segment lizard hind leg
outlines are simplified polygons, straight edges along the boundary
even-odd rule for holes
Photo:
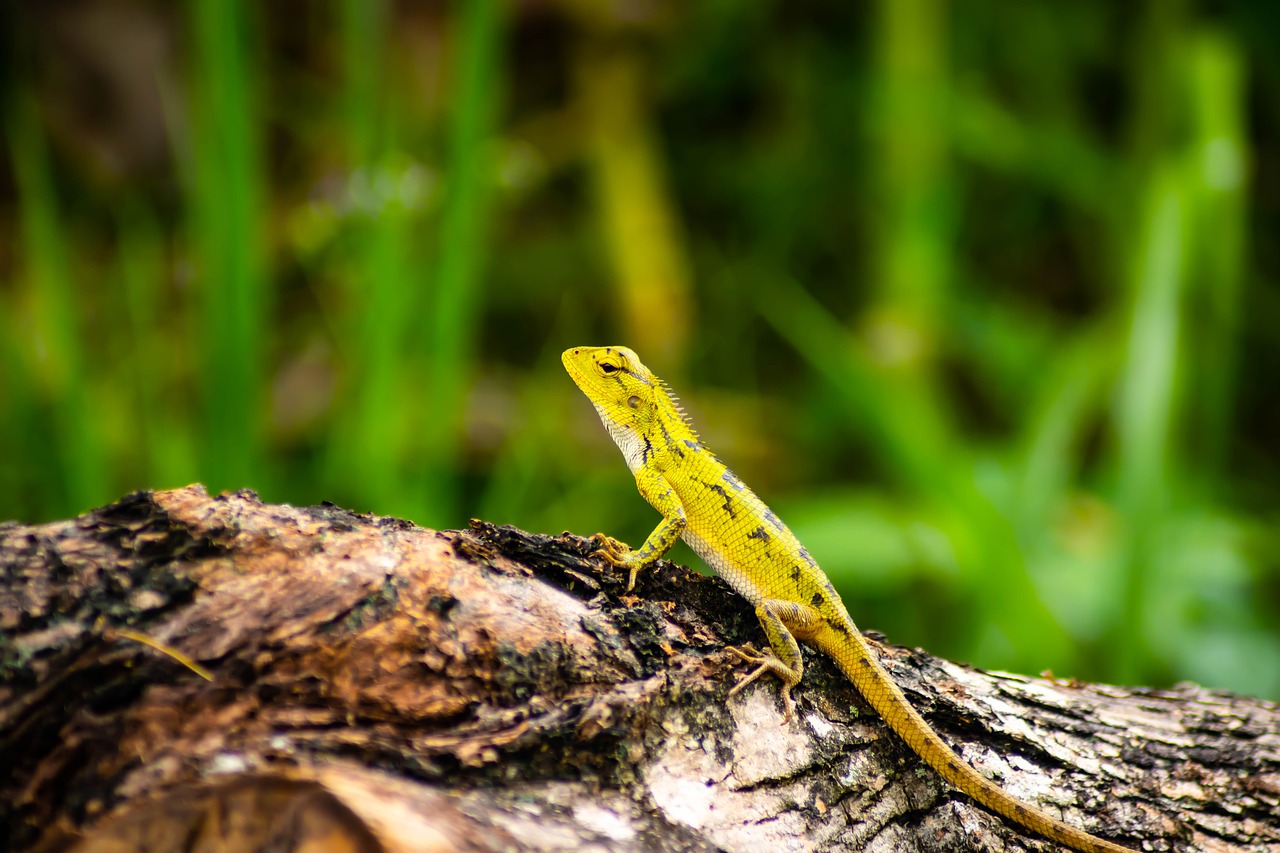
[[[770,648],[761,653],[733,647],[726,649],[745,662],[756,664],[757,668],[738,682],[728,693],[730,698],[761,677],[770,673],[781,681],[780,693],[785,709],[784,724],[793,717],[795,704],[790,691],[802,679],[804,663],[796,636],[807,637],[820,622],[820,614],[812,608],[789,601],[778,599],[767,599],[756,605],[756,614],[770,644]]]

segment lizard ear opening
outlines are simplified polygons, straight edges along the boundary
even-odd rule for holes
[[[641,401],[638,396],[633,395],[628,398],[627,403],[630,408],[634,409],[639,408]]]

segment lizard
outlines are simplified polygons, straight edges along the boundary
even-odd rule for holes
[[[752,606],[770,646],[760,653],[749,647],[727,649],[743,662],[757,666],[728,692],[731,698],[765,674],[779,678],[786,725],[795,711],[791,690],[801,681],[804,664],[798,640],[829,656],[877,713],[914,753],[956,788],[986,808],[1043,837],[1085,853],[1124,853],[1130,849],[1085,832],[1017,799],[963,761],[916,710],[868,646],[829,579],[786,525],[704,445],[672,392],[628,347],[569,347],[561,357],[568,374],[594,406],[634,476],[639,492],[663,517],[638,550],[599,533],[597,554],[613,567],[628,571],[627,592],[634,589],[638,573],[659,561],[680,538]]]

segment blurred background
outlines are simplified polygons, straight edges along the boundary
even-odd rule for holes
[[[337,504],[445,529],[475,516],[550,533],[605,531],[638,545],[656,522],[591,407],[561,370],[558,353],[572,344],[629,344],[680,393],[706,441],[788,521],[837,584],[860,627],[983,666],[1156,686],[1186,680],[1280,699],[1280,159],[1280,6],[1264,2],[809,2],[276,0],[52,0],[3,4],[0,159],[0,517],[35,523],[70,516],[143,487],[255,488],[266,501]]]

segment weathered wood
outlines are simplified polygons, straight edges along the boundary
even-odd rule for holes
[[[668,563],[644,576],[634,597],[575,535],[549,537],[474,521],[471,530],[439,532],[329,506],[301,508],[263,504],[249,491],[210,498],[199,486],[132,496],[67,523],[0,526],[0,832],[16,849],[165,850],[218,841],[225,849],[548,850],[1049,850],[949,789],[888,732],[832,666],[812,655],[795,722],[783,727],[776,688],[767,682],[726,703],[734,663],[723,646],[759,638],[754,616],[722,583]],[[1147,851],[1280,849],[1280,711],[1271,703],[1184,686],[1168,691],[1138,691],[984,672],[902,648],[880,647],[886,665],[929,719],[964,757],[1016,795],[1095,833]],[[181,661],[185,655],[212,673],[208,682]]]

